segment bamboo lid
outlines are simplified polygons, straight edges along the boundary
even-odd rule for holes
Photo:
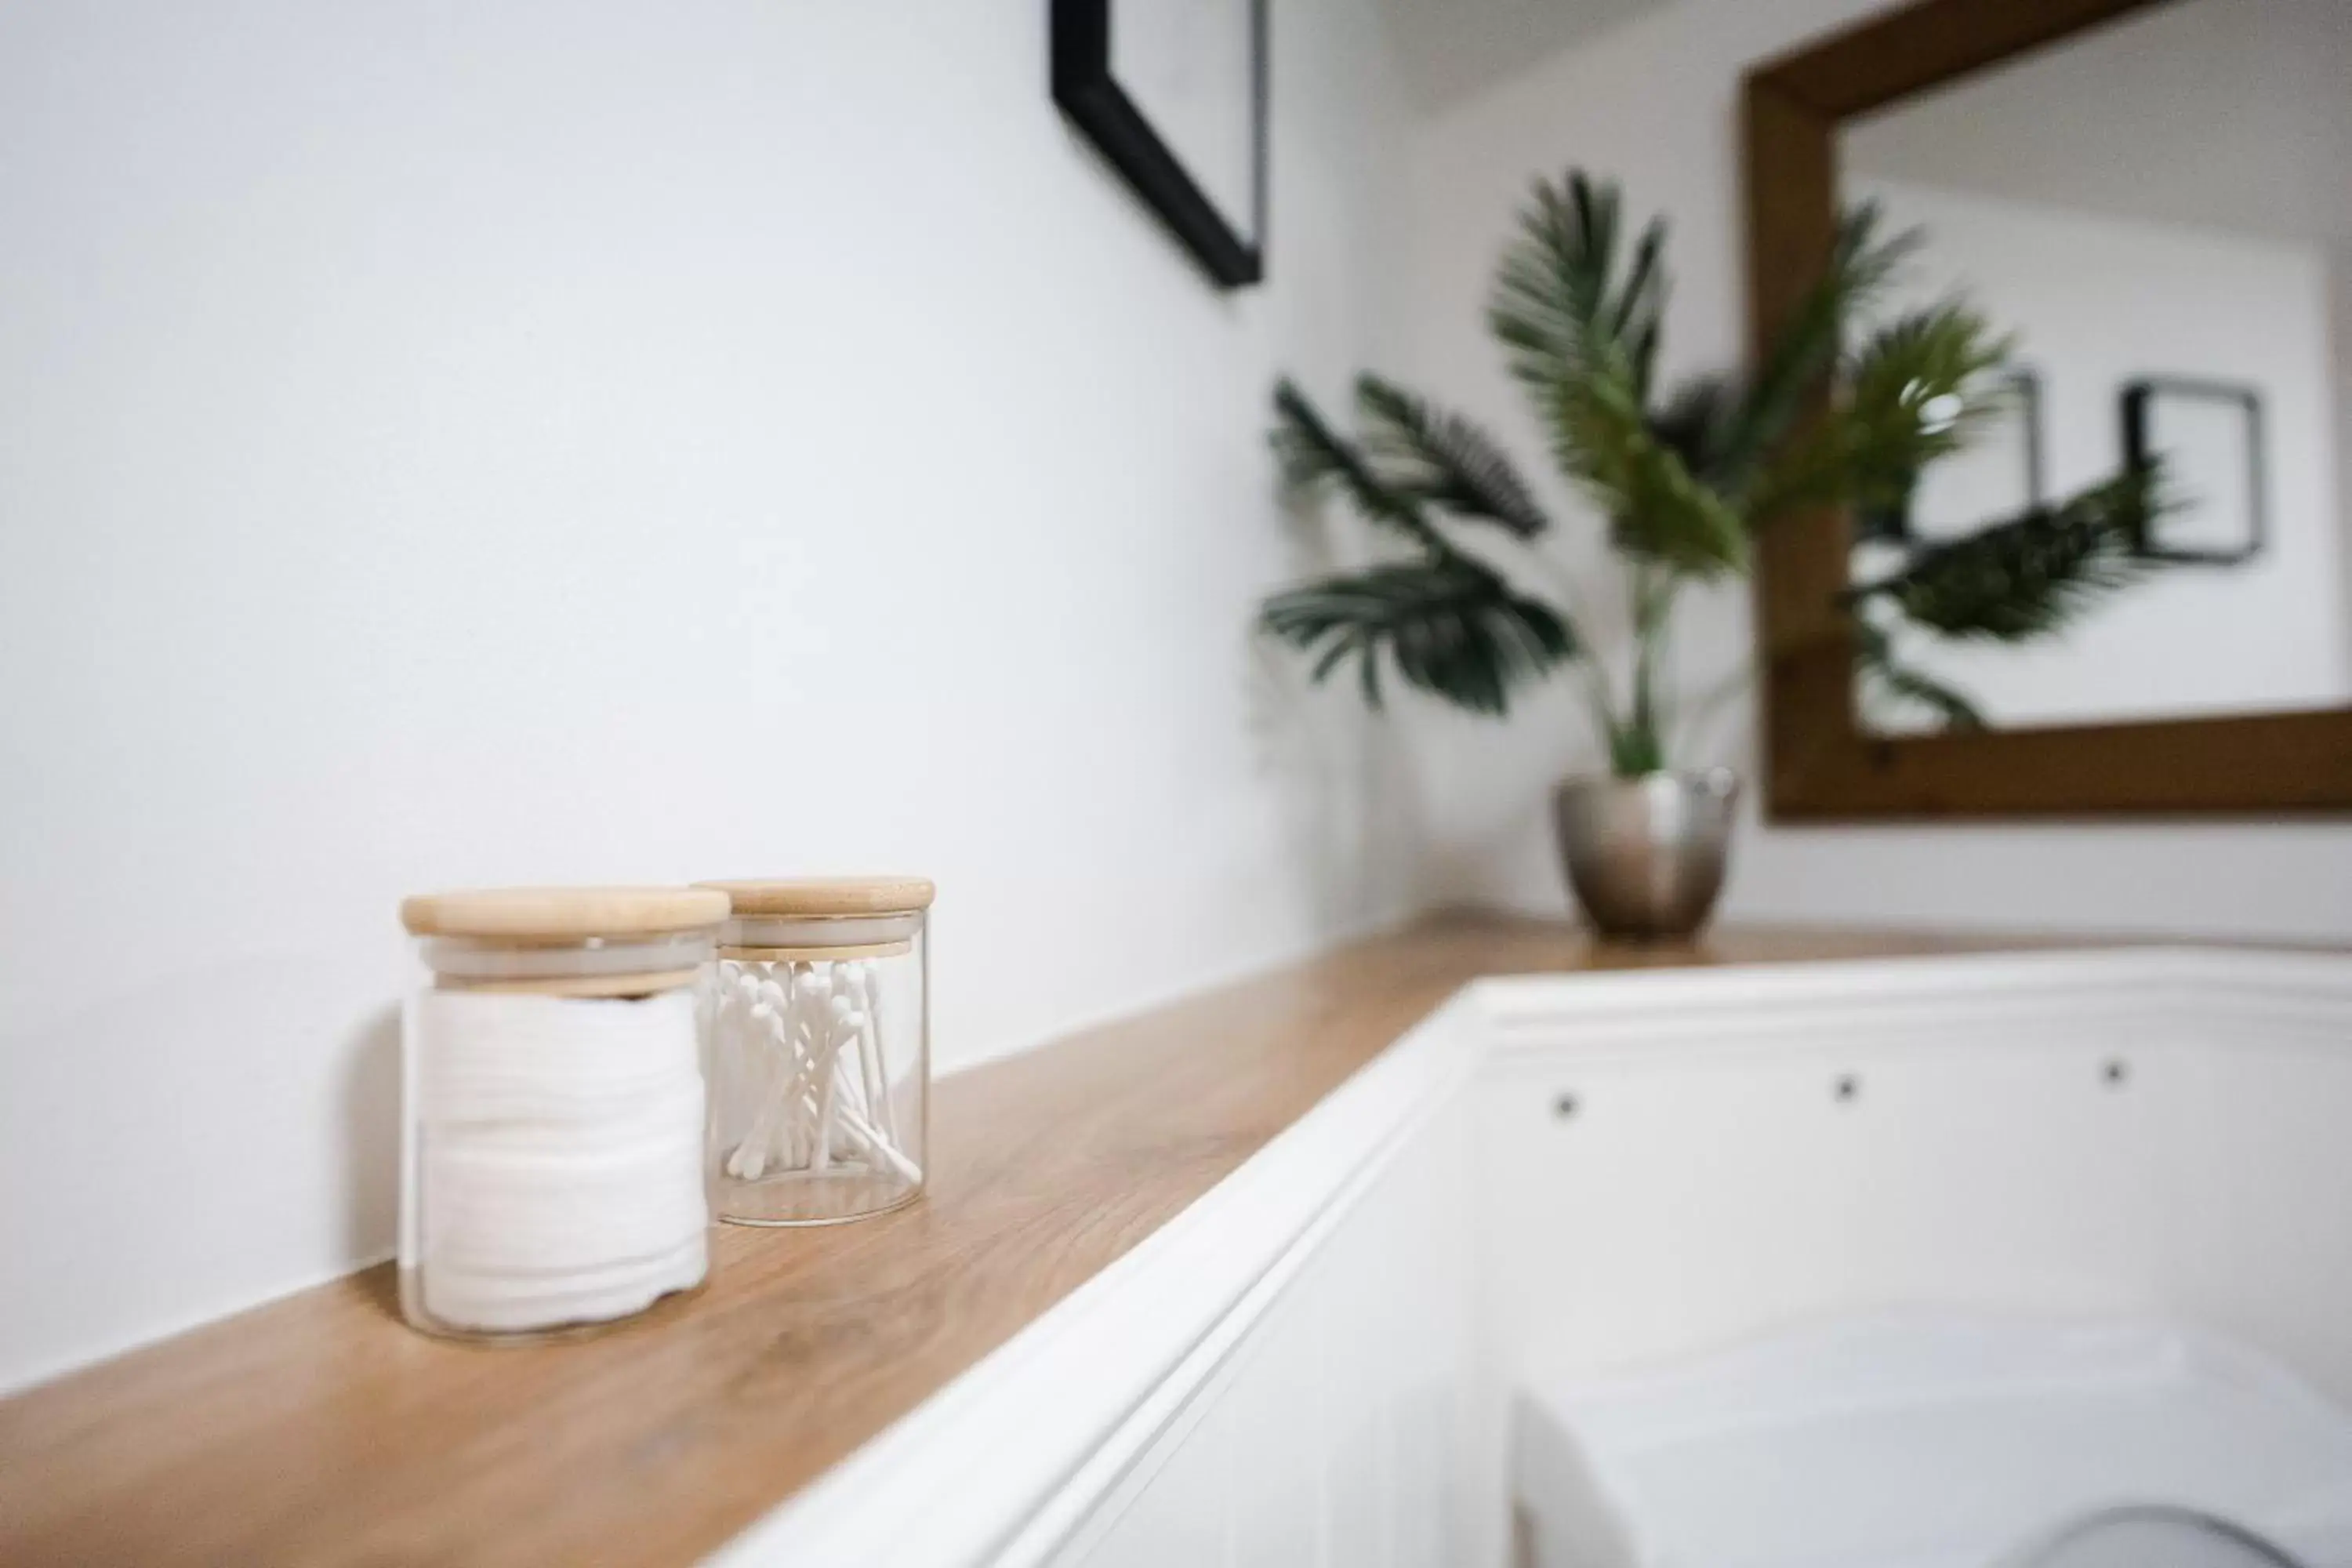
[[[833,877],[712,881],[695,884],[698,888],[719,890],[730,898],[734,915],[740,917],[833,917],[916,913],[927,909],[935,898],[935,885],[928,879],[903,877]]]
[[[710,888],[665,887],[550,887],[469,889],[411,896],[401,903],[402,922],[413,935],[543,942],[663,934],[714,927],[729,915],[726,894]]]

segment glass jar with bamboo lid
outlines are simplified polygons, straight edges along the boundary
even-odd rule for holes
[[[922,878],[853,877],[702,883],[732,901],[708,989],[712,1082],[707,1152],[714,1206],[719,1218],[742,1225],[825,1225],[883,1212],[911,1201],[923,1190],[927,1155],[929,1033],[926,923],[935,888]]]
[[[707,1100],[697,982],[710,960],[728,900],[719,891],[676,887],[501,889],[422,895],[404,900],[400,913],[427,974],[404,1008],[404,1131],[399,1279],[403,1316],[427,1332],[477,1339],[529,1339],[622,1319],[704,1282],[709,1263],[703,1148]]]

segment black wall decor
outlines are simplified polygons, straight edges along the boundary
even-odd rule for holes
[[[1267,0],[1051,0],[1051,78],[1054,100],[1112,163],[1221,286],[1232,288],[1262,280],[1267,201]],[[1213,183],[1185,164],[1182,138],[1147,117],[1150,98],[1132,81],[1123,85],[1114,68],[1113,29],[1125,16],[1150,8],[1155,32],[1163,34],[1173,7],[1190,7],[1205,26],[1220,24],[1219,12],[1230,10],[1234,26],[1245,30],[1246,64],[1237,82],[1211,82],[1212,90],[1230,86],[1232,101],[1192,105],[1197,110],[1236,118],[1215,128],[1221,134],[1245,137],[1244,193],[1228,192],[1223,204],[1211,194]]]
[[[2152,560],[2195,564],[2235,564],[2258,553],[2266,535],[2267,479],[2264,468],[2262,405],[2256,388],[2186,377],[2147,377],[2126,383],[2120,398],[2126,460],[2135,466],[2161,458],[2166,467],[2165,486],[2183,505],[2159,520],[2140,552]],[[2227,423],[2231,450],[2216,451],[2209,441],[2192,449],[2165,428],[2168,417],[2193,416],[2220,415]]]

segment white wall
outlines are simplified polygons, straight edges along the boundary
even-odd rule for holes
[[[2326,261],[2316,245],[2069,209],[1872,176],[1851,176],[1846,188],[1882,205],[1893,228],[1924,231],[1925,250],[1883,307],[1889,315],[1963,292],[2018,342],[2018,359],[2037,374],[2049,496],[2066,497],[2115,476],[2123,459],[2118,395],[2140,376],[2185,377],[2256,389],[2260,398],[2267,534],[2258,553],[2240,564],[2166,569],[2096,605],[2054,639],[2021,647],[1952,642],[1898,627],[1904,662],[1953,681],[2003,727],[2301,710],[2352,703],[2352,605],[2347,605],[2346,528],[2336,495],[2336,446]],[[1927,474],[1915,519],[1927,538],[1973,528],[2013,512],[2024,497],[2015,428],[2006,441],[1992,439]],[[2230,467],[2173,472],[2183,501],[2243,518],[2244,459],[2230,447]],[[1857,579],[1898,567],[1902,558],[1867,563],[1857,551]]]
[[[0,1385],[20,1381],[382,1255],[392,1238],[399,895],[436,885],[906,868],[936,876],[937,1051],[951,1066],[1296,952],[1399,905],[1354,716],[1324,709],[1293,723],[1243,637],[1255,595],[1295,566],[1269,495],[1265,395],[1278,366],[1328,379],[1382,355],[1398,132],[1390,58],[1370,0],[1286,0],[1277,16],[1272,284],[1237,296],[1214,291],[1049,104],[1043,3],[318,5],[280,0],[95,0],[0,14]]]
[[[1429,110],[1465,100],[1530,60],[1597,34],[1660,0],[1386,0],[1406,85],[1416,103]]]
[[[1530,181],[1578,163],[1622,180],[1635,208],[1669,213],[1676,287],[1665,352],[1669,374],[1735,363],[1745,342],[1736,100],[1742,70],[1874,10],[1873,0],[1682,0],[1631,20],[1584,47],[1536,62],[1508,83],[1416,129],[1412,149],[1413,316],[1405,372],[1426,387],[1490,419],[1531,458],[1541,447],[1480,324],[1493,262]],[[2340,822],[2095,825],[1747,828],[1737,849],[1726,905],[1729,917],[2018,927],[2132,929],[2352,939],[2352,826]],[[1564,898],[1542,813],[1548,781],[1599,759],[1564,683],[1506,728],[1432,715],[1415,790],[1431,824],[1423,874],[1433,891],[1557,910]],[[1694,603],[1682,626],[1679,661],[1695,689],[1744,658],[1751,635],[1744,590]],[[1703,737],[1696,755],[1748,760],[1753,723],[1744,710]]]

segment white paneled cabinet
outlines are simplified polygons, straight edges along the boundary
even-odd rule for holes
[[[1297,1271],[1184,1407],[1165,1423],[1131,1468],[1053,1562],[1061,1568],[1454,1568],[1455,1531],[1464,1510],[1456,1461],[1473,1352],[1469,1234],[1455,1205],[1467,1184],[1466,1110],[1457,1103],[1429,1122],[1298,1260]]]
[[[1309,1300],[1281,1301],[1253,1336],[1221,1401],[1232,1451],[1231,1479],[1232,1562],[1235,1568],[1283,1568],[1322,1562],[1329,1464],[1325,1451],[1327,1384],[1321,1359],[1322,1324]]]

